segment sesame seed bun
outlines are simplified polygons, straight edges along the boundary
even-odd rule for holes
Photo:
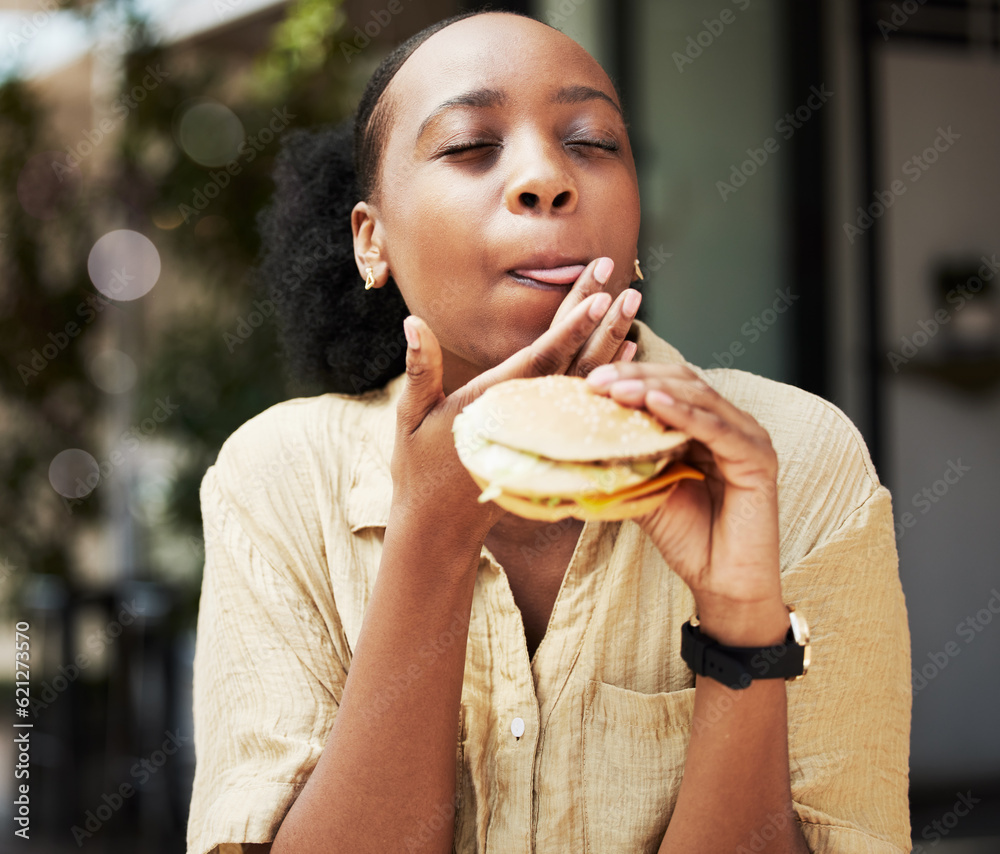
[[[500,418],[488,438],[495,443],[557,461],[590,462],[638,461],[657,458],[680,447],[688,441],[688,436],[680,431],[670,429],[646,411],[623,406],[606,396],[593,391],[584,378],[559,375],[510,380],[491,387],[472,405],[493,408],[510,416]]]

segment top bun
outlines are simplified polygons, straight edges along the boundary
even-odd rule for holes
[[[575,462],[639,461],[662,457],[670,451],[680,452],[689,438],[684,432],[667,428],[657,419],[645,411],[624,406],[606,396],[593,391],[584,378],[552,375],[537,378],[508,380],[491,387],[466,409],[478,408],[480,416],[489,413],[489,419],[476,419],[483,429],[482,438],[521,451],[558,461]]]

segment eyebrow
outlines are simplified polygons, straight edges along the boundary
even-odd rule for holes
[[[583,85],[577,85],[563,88],[557,92],[553,99],[554,103],[567,104],[575,104],[597,99],[605,101],[611,105],[619,115],[623,117],[622,111],[618,104],[606,93],[598,89]]]
[[[420,138],[429,124],[445,111],[457,107],[494,108],[505,105],[509,100],[507,94],[501,90],[483,88],[467,92],[442,102],[425,118],[418,129],[417,138]],[[561,88],[551,99],[553,103],[564,104],[576,104],[594,100],[602,100],[610,104],[620,116],[624,118],[621,108],[609,95],[598,89],[583,84]]]
[[[504,105],[508,99],[506,94],[500,90],[483,88],[468,92],[446,100],[437,106],[423,121],[418,130],[417,139],[423,134],[428,124],[438,116],[449,109],[457,107],[492,108]]]

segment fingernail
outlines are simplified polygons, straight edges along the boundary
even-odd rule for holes
[[[641,294],[637,291],[633,289],[628,289],[623,304],[623,314],[630,319],[634,318],[637,313],[641,300]]]
[[[602,387],[609,385],[617,378],[617,369],[612,365],[605,364],[596,368],[588,374],[587,379],[593,386]]]
[[[403,325],[404,329],[404,334],[408,345],[411,350],[416,351],[420,350],[420,343],[419,334],[415,326],[415,322],[412,316],[404,319]]]
[[[588,312],[589,316],[592,320],[599,320],[607,311],[611,303],[611,299],[610,295],[602,292],[594,296],[594,299]]]
[[[628,362],[632,360],[637,351],[637,344],[633,342],[626,342],[621,361]]]
[[[602,285],[607,283],[614,268],[614,263],[612,258],[604,257],[600,259],[595,267],[594,274],[596,280]]]
[[[651,390],[648,395],[648,398],[651,403],[667,406],[673,405],[675,402],[674,398],[659,390]]]

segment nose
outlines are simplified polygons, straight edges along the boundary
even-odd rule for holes
[[[576,207],[578,200],[578,191],[575,182],[562,161],[563,152],[552,149],[536,141],[526,141],[513,152],[512,165],[505,191],[505,205],[511,213],[526,214],[571,213]]]

